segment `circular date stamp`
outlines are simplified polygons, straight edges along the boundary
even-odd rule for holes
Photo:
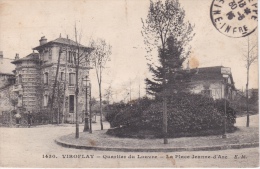
[[[248,36],[256,30],[258,23],[258,6],[257,1],[259,0],[213,0],[210,11],[211,20],[216,29],[221,33],[229,37],[237,38],[242,37]]]

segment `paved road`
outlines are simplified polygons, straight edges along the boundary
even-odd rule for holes
[[[60,126],[53,126],[49,125],[35,128],[0,128],[0,167],[73,167],[150,167],[235,167],[257,167],[258,165],[259,155],[258,148],[253,148],[233,150],[213,151],[185,152],[161,153],[153,153],[117,152],[84,150],[65,148],[56,144],[53,140],[59,136],[72,133],[75,131],[74,125]],[[95,123],[94,128],[95,130],[99,129],[99,125]],[[90,158],[82,158],[78,155],[83,155]],[[194,156],[200,156],[200,158],[190,159]],[[202,156],[211,156],[208,158],[201,159]],[[46,158],[46,155],[52,155],[52,158]],[[80,131],[83,131],[83,126],[80,126]],[[127,158],[131,155],[136,157],[134,158]],[[105,128],[108,128],[109,124],[105,124]],[[146,156],[146,158],[137,158],[142,156]],[[66,158],[73,154],[72,158]],[[173,158],[166,158],[167,154],[168,157],[172,156]],[[241,159],[236,159],[236,155]],[[158,157],[156,158],[151,158],[151,156]],[[77,156],[79,158],[73,158]]]

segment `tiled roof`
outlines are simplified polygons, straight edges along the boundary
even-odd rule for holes
[[[70,39],[64,38],[59,37],[59,38],[56,39],[52,41],[50,41],[42,45],[38,46],[34,48],[32,48],[36,50],[41,48],[42,47],[47,46],[54,43],[59,44],[63,44],[68,45],[77,46],[77,43],[74,41]],[[83,45],[79,44],[80,47],[83,48],[90,48]]]
[[[32,53],[28,55],[27,56],[20,59],[15,60],[12,62],[10,63],[15,63],[28,60],[35,60],[35,61],[39,60],[39,54],[37,53]]]

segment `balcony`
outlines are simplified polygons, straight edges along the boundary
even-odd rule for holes
[[[22,85],[20,84],[17,85],[17,84],[13,86],[13,92],[23,91],[22,90]]]

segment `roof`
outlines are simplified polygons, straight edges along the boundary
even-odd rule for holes
[[[0,75],[15,76],[14,74],[8,73],[2,73],[0,70]]]
[[[221,68],[225,68],[222,66],[217,66],[213,67],[206,67],[191,69],[192,72],[196,72],[195,73],[191,78],[191,81],[198,81],[215,80],[223,80],[223,75],[221,73]],[[234,84],[233,78],[231,73],[231,75],[230,76],[232,84]]]
[[[70,39],[60,37],[52,41],[50,41],[42,45],[36,47],[32,49],[37,50],[38,50],[43,47],[53,44],[62,44],[74,46],[77,46],[77,43],[74,41]],[[91,49],[90,48],[80,44],[78,45],[82,48],[87,48]]]
[[[10,63],[14,63],[13,64],[20,62],[25,61],[30,61],[28,60],[33,61],[39,61],[39,54],[37,53],[32,53],[28,55],[27,56],[20,59],[15,60]]]

